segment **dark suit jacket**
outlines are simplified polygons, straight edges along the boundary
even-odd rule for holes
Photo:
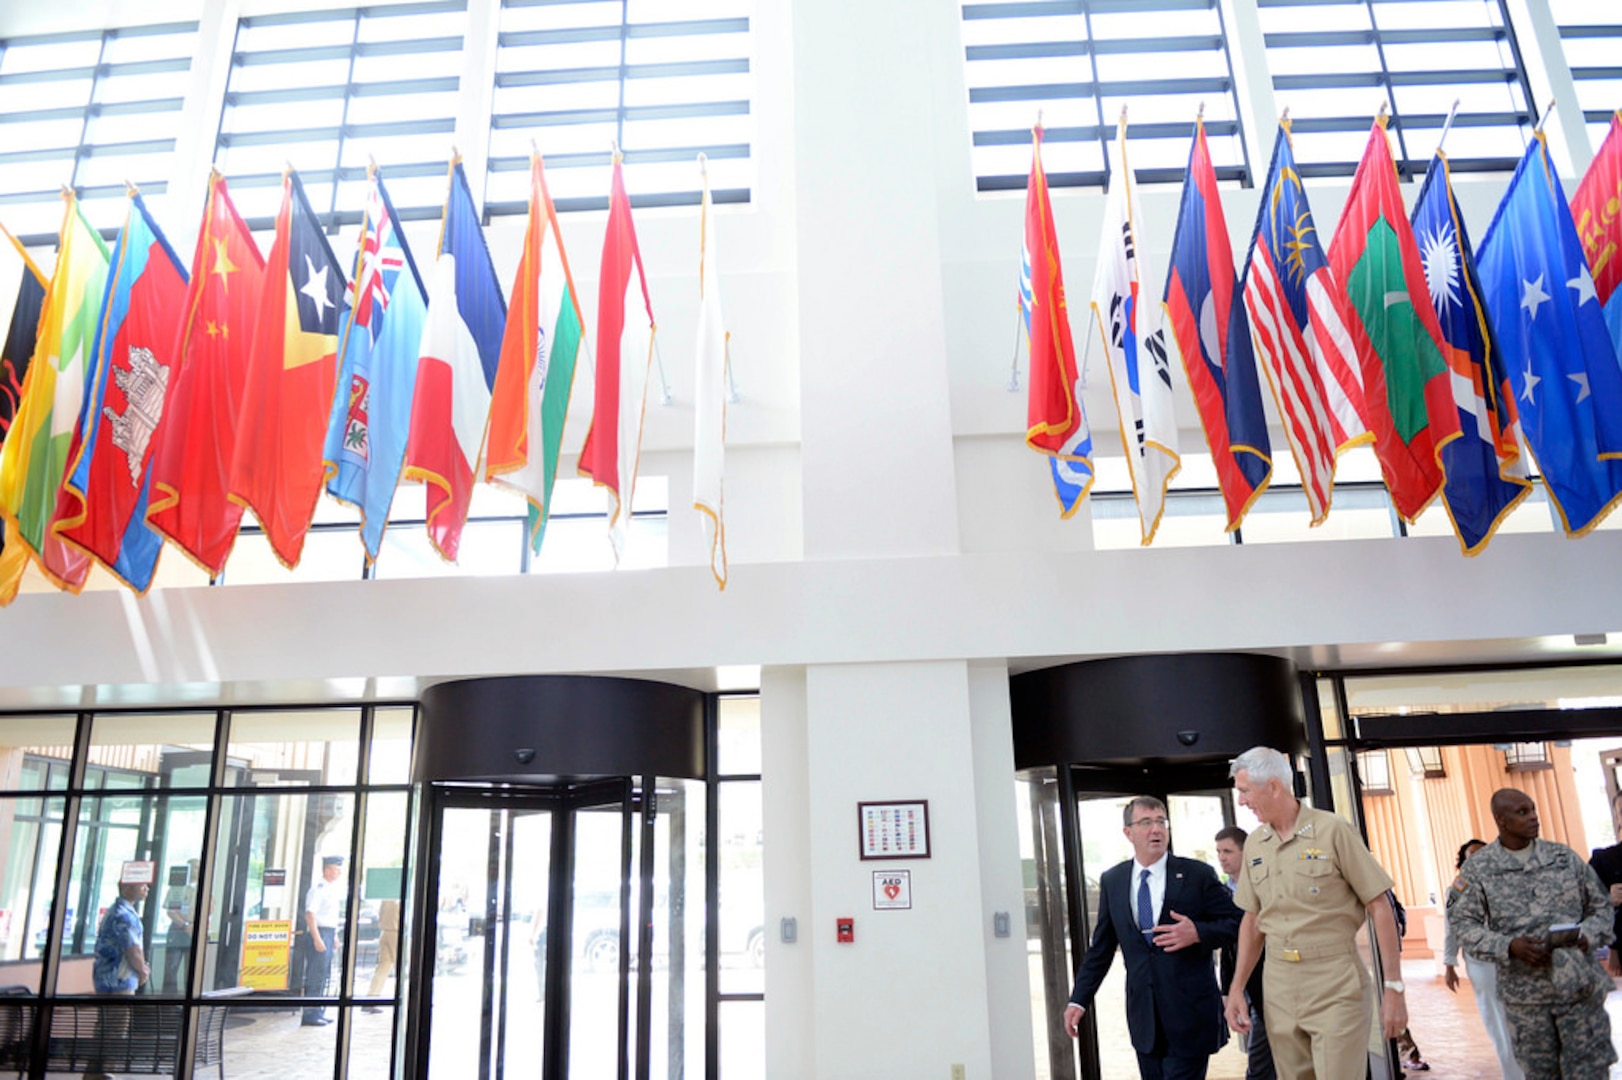
[[[1593,850],[1590,864],[1607,890],[1612,884],[1622,883],[1622,844]],[[1622,908],[1616,908],[1614,916],[1614,928],[1622,941]]]
[[[1219,958],[1219,985],[1225,996],[1230,990],[1237,961],[1237,941],[1221,946]],[[1263,972],[1265,961],[1265,954],[1259,956],[1245,988],[1250,1003],[1255,1010],[1260,1011],[1263,1007]]]
[[[1074,1004],[1089,1006],[1119,947],[1126,964],[1126,1011],[1133,1047],[1143,1054],[1155,1053],[1157,1028],[1165,1034],[1162,1053],[1169,1047],[1184,1056],[1216,1052],[1227,1039],[1222,1000],[1213,966],[1213,950],[1235,941],[1242,914],[1212,869],[1202,862],[1169,856],[1165,895],[1157,924],[1170,924],[1172,910],[1194,921],[1201,941],[1191,947],[1170,953],[1151,945],[1137,928],[1133,918],[1135,862],[1130,859],[1106,871],[1100,881],[1100,910],[1092,941],[1082,961],[1070,1000]]]

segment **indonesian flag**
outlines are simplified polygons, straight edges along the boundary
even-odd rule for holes
[[[614,158],[609,214],[600,270],[594,413],[581,452],[578,472],[609,490],[611,501],[609,512],[610,536],[617,562],[623,555],[628,536],[655,327],[619,155]]]
[[[513,284],[497,374],[492,394],[487,447],[486,479],[520,491],[529,502],[528,530],[532,551],[539,553],[547,521],[583,329],[583,320],[558,224],[556,211],[547,189],[542,160],[538,154],[532,157],[529,214],[523,250]]]
[[[406,457],[405,478],[425,481],[428,537],[442,558],[455,563],[480,461],[506,318],[506,308],[461,162],[453,163],[438,256],[428,284],[429,305],[422,338]]]

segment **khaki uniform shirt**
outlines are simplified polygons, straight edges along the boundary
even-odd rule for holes
[[[1244,847],[1244,866],[1236,887],[1235,902],[1242,909],[1256,914],[1258,929],[1266,936],[1269,953],[1282,949],[1328,950],[1349,948],[1366,917],[1366,905],[1384,894],[1394,884],[1350,824],[1333,814],[1301,805],[1293,833],[1281,837],[1265,824],[1251,832]]]

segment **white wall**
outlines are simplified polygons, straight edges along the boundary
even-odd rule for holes
[[[512,673],[631,672],[683,679],[724,664],[763,664],[768,1050],[772,1077],[946,1076],[961,1061],[972,1078],[1029,1076],[1032,1062],[1006,684],[1009,666],[1124,653],[1225,649],[1267,650],[1333,664],[1428,657],[1533,659],[1571,652],[1570,634],[1621,630],[1622,534],[1606,531],[1574,544],[1551,535],[1500,536],[1482,558],[1463,560],[1451,538],[1094,552],[1088,513],[1060,522],[1043,462],[1023,447],[1024,395],[1007,392],[1023,196],[974,193],[956,6],[920,0],[760,0],[753,20],[757,181],[749,206],[717,208],[724,295],[741,402],[729,407],[728,531],[734,576],[725,594],[714,590],[690,497],[692,349],[698,227],[694,208],[637,213],[673,405],[649,404],[645,468],[671,477],[670,568],[610,574],[339,583],[23,597],[0,615],[0,708],[86,707],[101,703],[293,701],[409,695],[436,678]],[[929,798],[936,856],[913,865],[915,911],[875,914],[853,836],[858,799]],[[189,252],[233,21],[219,12],[269,10],[273,0],[233,0],[203,16],[206,46],[186,108],[205,134],[181,140],[172,203],[159,211],[178,249]],[[1053,202],[1074,299],[1089,287],[1103,201],[1098,191],[1058,191]],[[0,7],[0,35],[151,18],[150,5],[108,2]],[[1157,296],[1174,225],[1176,189],[1143,191],[1149,293]],[[604,215],[568,217],[563,228],[589,319]],[[1096,365],[1087,404],[1100,454],[1119,453],[1108,381]],[[1506,178],[1468,178],[1458,184],[1466,220],[1479,238]],[[488,230],[499,274],[510,279],[524,223],[504,217]],[[581,372],[565,443],[567,474],[590,414],[590,379]],[[1248,243],[1257,193],[1223,193],[1237,251]],[[1308,183],[1321,232],[1331,235],[1347,185]],[[1177,410],[1187,450],[1203,445],[1191,399],[1181,386]],[[857,944],[833,944],[834,916],[857,917]],[[436,233],[427,222],[408,229],[421,259]],[[991,914],[1013,914],[1015,937],[991,937]],[[781,917],[799,919],[799,944],[776,941]],[[1248,132],[1259,172],[1272,131]],[[1253,0],[1224,0],[1225,10],[1254,16]],[[1258,96],[1245,122],[1272,114]]]

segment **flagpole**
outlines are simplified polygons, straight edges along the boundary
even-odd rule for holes
[[[1435,151],[1440,152],[1458,112],[1462,99],[1455,98],[1442,128]]]
[[[1010,369],[1009,381],[1006,388],[1009,393],[1017,393],[1021,389],[1018,376],[1019,343],[1024,320],[1022,303],[1016,301],[1016,335]]]
[[[1557,102],[1552,98],[1539,120],[1534,130],[1537,132],[1542,132],[1547,124],[1548,120],[1554,109]]]

